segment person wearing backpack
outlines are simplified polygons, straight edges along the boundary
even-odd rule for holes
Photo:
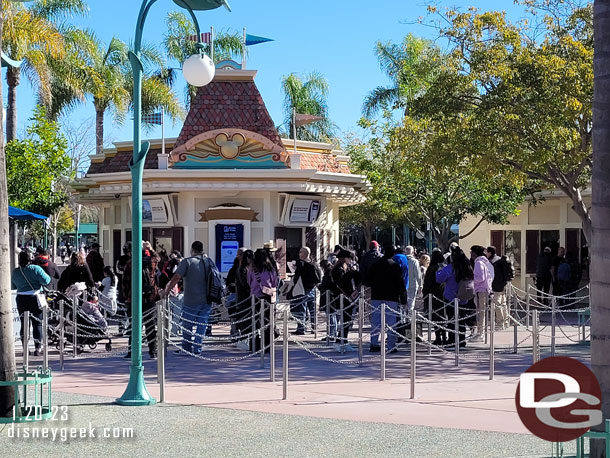
[[[204,254],[202,241],[194,241],[191,246],[191,256],[182,260],[172,278],[161,294],[165,297],[181,279],[184,291],[181,324],[183,330],[182,353],[187,354],[191,353],[200,354],[202,347],[202,340],[206,333],[212,305],[209,301],[210,280],[214,274],[215,265],[211,259]],[[192,334],[195,327],[195,335]]]
[[[505,256],[499,257],[494,246],[488,246],[486,250],[486,254],[494,269],[494,277],[492,283],[492,290],[493,294],[492,299],[495,310],[495,324],[496,328],[503,329],[509,325],[508,319],[509,315],[505,290],[506,286],[514,277],[514,268],[510,260]]]

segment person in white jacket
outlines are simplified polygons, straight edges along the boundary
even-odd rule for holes
[[[485,248],[478,245],[471,246],[471,256],[474,260],[474,285],[475,299],[477,314],[477,330],[472,340],[479,341],[483,340],[483,334],[486,328],[486,310],[492,290],[492,284],[494,277],[494,270],[493,266],[488,259],[485,253]]]

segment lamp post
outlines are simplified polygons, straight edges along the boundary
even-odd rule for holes
[[[142,231],[142,178],[146,156],[149,150],[150,142],[141,142],[142,93],[142,81],[143,67],[140,57],[143,30],[144,24],[151,7],[158,0],[143,0],[137,20],[133,50],[128,53],[133,72],[133,99],[134,121],[133,154],[130,164],[132,180],[132,274],[131,297],[132,319],[131,362],[129,382],[123,395],[117,399],[117,404],[134,406],[155,404],[155,400],[147,391],[143,376],[142,353],[142,251],[141,247]],[[204,86],[214,78],[215,67],[211,59],[203,54],[203,43],[197,42],[198,53],[186,60],[183,65],[184,76],[188,83],[195,86]],[[230,11],[226,0],[173,0],[177,5],[187,10],[192,17],[198,37],[202,35],[194,11],[215,9],[223,5]]]

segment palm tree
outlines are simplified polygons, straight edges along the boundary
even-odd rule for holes
[[[610,418],[610,365],[607,356],[610,352],[610,310],[607,305],[607,299],[610,295],[610,279],[608,275],[610,268],[610,208],[607,203],[610,195],[610,133],[607,128],[610,117],[610,0],[594,0],[594,82],[593,127],[592,211],[591,276],[591,362],[592,368],[600,383],[603,401],[602,405],[603,417],[606,419]],[[602,441],[593,441],[590,457],[600,458],[605,455]],[[602,422],[596,429],[603,430],[604,426]]]
[[[190,18],[182,12],[169,12],[166,18],[167,31],[164,37],[163,44],[164,48],[169,59],[176,62],[180,65],[189,57],[197,52],[196,43],[187,38],[196,34],[195,26]],[[237,34],[219,33],[214,36],[214,62],[217,63],[223,60],[230,59],[241,54],[243,45],[242,38]],[[164,70],[161,75],[169,86],[173,86],[175,79],[175,69],[167,66]],[[186,105],[190,107],[190,102],[196,91],[196,88],[188,85],[185,94]],[[211,55],[210,44],[204,44],[203,50],[206,54]]]
[[[442,58],[442,52],[430,41],[408,34],[401,44],[377,42],[375,52],[381,68],[390,80],[391,85],[387,87],[379,86],[373,90],[367,95],[363,104],[362,113],[366,118],[370,118],[382,110],[402,110],[406,115],[410,103],[423,93],[439,67],[439,62]]]
[[[22,71],[37,90],[42,101],[47,105],[51,97],[51,71],[49,67],[49,59],[62,59],[65,55],[65,45],[62,33],[63,21],[66,17],[76,14],[83,14],[88,10],[85,0],[37,0],[28,9],[18,3],[7,2],[2,9],[3,20],[5,25],[2,32],[2,39],[5,52],[14,59],[24,61],[20,68],[8,67],[6,73],[8,93],[7,114],[7,142],[16,137],[17,119],[17,88],[20,83]]]
[[[327,104],[328,90],[328,84],[326,80],[320,73],[313,72],[305,76],[304,81],[294,72],[282,79],[282,90],[284,94],[284,101],[283,105],[285,114],[284,125],[288,125],[290,130],[286,133],[290,138],[294,138],[293,117],[293,109],[298,113],[323,117],[323,119],[304,126],[297,127],[297,139],[313,141],[327,141],[333,137],[334,127],[328,118],[328,108]]]

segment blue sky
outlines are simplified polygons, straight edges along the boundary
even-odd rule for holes
[[[246,26],[248,33],[274,38],[274,42],[249,47],[248,68],[258,70],[256,82],[276,126],[283,122],[281,83],[282,76],[294,72],[305,74],[315,70],[323,74],[329,82],[329,114],[340,130],[339,135],[358,130],[356,124],[359,118],[363,99],[369,91],[379,85],[387,85],[387,80],[380,70],[374,54],[374,45],[377,40],[399,42],[407,33],[430,37],[432,29],[412,23],[426,14],[426,4],[418,0],[300,0],[229,0],[233,11],[229,13],[224,8],[197,14],[203,31],[212,26],[221,31],[241,31]],[[106,43],[114,36],[129,42],[133,36],[140,0],[91,0],[89,17],[75,20],[78,25],[92,29]],[[171,0],[159,0],[152,8],[144,33],[144,40],[159,45],[166,29],[164,23],[167,12],[178,8]],[[478,7],[482,9],[505,9],[513,20],[522,14],[522,8],[514,5],[513,0],[437,1],[438,6]],[[23,129],[32,111],[34,101],[33,90],[24,78],[18,92],[19,130]],[[133,129],[129,120],[122,126],[117,126],[109,115],[105,123],[108,136],[113,141],[131,140]],[[94,119],[93,105],[89,101],[70,113],[71,123],[76,125],[87,119]],[[166,136],[177,136],[181,127],[180,123],[166,125]],[[145,134],[149,137],[160,137],[160,127]],[[182,88],[177,88],[177,93],[182,101]],[[3,77],[3,93],[6,98],[6,87]]]

